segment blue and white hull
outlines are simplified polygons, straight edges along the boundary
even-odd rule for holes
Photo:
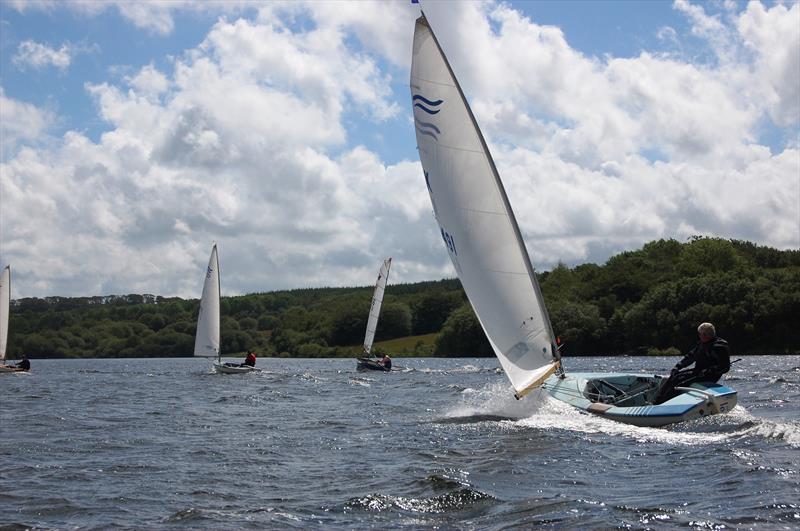
[[[686,387],[677,387],[682,393],[660,404],[653,404],[666,378],[656,375],[617,373],[568,373],[562,378],[554,375],[547,380],[543,386],[550,395],[581,410],[621,422],[638,426],[658,427],[730,411],[737,403],[737,391],[718,383],[702,382],[691,383]]]

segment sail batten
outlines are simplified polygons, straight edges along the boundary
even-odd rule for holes
[[[471,304],[505,372],[518,394],[541,381],[540,375],[554,371],[558,357],[548,316],[534,272],[509,200],[490,152],[462,90],[437,40],[423,14],[417,21],[414,37],[411,76],[412,110],[414,114],[417,143],[426,183],[443,240]]]
[[[373,344],[384,293],[388,278],[389,272],[391,265],[392,258],[388,258],[383,263],[379,271],[373,294],[363,347],[366,354],[370,354]]]
[[[214,243],[205,276],[198,317],[196,335],[195,339],[194,356],[199,357],[220,357],[220,285],[218,256],[216,243]]]

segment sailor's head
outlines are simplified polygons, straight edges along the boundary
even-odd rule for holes
[[[701,342],[708,342],[716,337],[715,328],[713,324],[706,322],[699,324],[697,331],[700,338]]]

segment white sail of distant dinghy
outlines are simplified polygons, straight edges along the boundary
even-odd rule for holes
[[[388,369],[376,361],[368,358],[371,354],[372,348],[385,289],[388,279],[392,258],[388,258],[383,263],[379,271],[373,294],[363,347],[365,357],[359,358],[357,366],[358,370],[377,370],[386,371]]]
[[[10,266],[6,266],[0,275],[0,371],[5,365],[5,358],[6,354],[9,325],[10,303]]]
[[[220,284],[218,254],[216,244],[214,244],[212,250],[206,273],[201,298],[195,340],[194,357],[218,358],[218,362],[221,358],[220,343]]]
[[[538,386],[561,366],[549,319],[536,278],[508,199],[488,148],[464,95],[447,60],[423,13],[416,21],[410,82],[417,143],[427,185],[442,237],[463,286],[494,351],[519,398]]]
[[[392,258],[388,258],[383,263],[379,271],[374,291],[363,345],[365,354],[370,355],[374,339],[385,289],[388,279]]]
[[[444,242],[470,301],[492,346],[518,397],[541,385],[552,396],[586,412],[638,426],[663,426],[730,411],[737,404],[737,392],[714,381],[702,381],[700,376],[678,386],[670,378],[654,375],[619,373],[564,373],[560,366],[560,358],[544,302],[509,202],[490,153],[467,102],[443,53],[423,13],[416,22],[411,73],[411,92],[418,147],[428,189]]]

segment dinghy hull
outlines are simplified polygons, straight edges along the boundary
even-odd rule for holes
[[[214,363],[214,368],[217,373],[226,374],[244,374],[254,372],[259,372],[262,370],[260,369],[249,366],[236,366]]]
[[[366,358],[358,358],[357,367],[357,371],[366,371],[370,370],[388,372],[392,370],[384,366],[377,361],[372,359]]]
[[[737,403],[737,391],[718,383],[704,382],[692,383],[679,395],[661,404],[652,404],[665,378],[655,375],[616,373],[568,373],[563,379],[552,375],[543,386],[551,396],[581,410],[624,423],[646,427],[659,427],[730,411]]]

